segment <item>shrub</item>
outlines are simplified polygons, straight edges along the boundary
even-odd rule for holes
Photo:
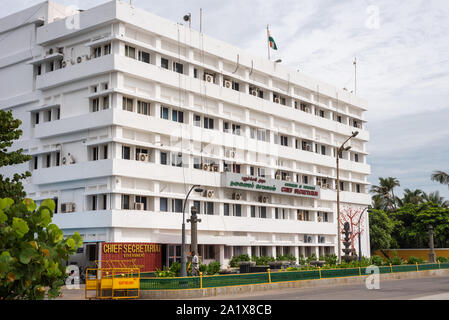
[[[265,256],[259,257],[253,256],[253,261],[256,262],[256,265],[268,265],[270,261],[271,262],[275,262],[276,261],[274,257],[269,256]]]
[[[285,255],[281,255],[276,258],[276,261],[296,261],[296,259],[294,255],[290,253],[290,254]]]
[[[338,258],[335,254],[327,254],[329,255],[325,255],[324,260],[326,265],[330,265],[332,266],[337,264]]]
[[[403,264],[403,262],[402,258],[401,258],[397,256],[393,256],[392,258],[388,259],[388,263],[392,265],[399,265]]]
[[[382,266],[384,263],[384,261],[382,257],[377,255],[372,255],[374,256],[371,256],[370,260],[370,264],[378,266]]]
[[[289,267],[285,269],[287,270],[285,271],[296,271],[299,269],[295,267]]]
[[[436,261],[441,263],[445,263],[449,262],[449,259],[445,257],[441,256],[439,257],[438,258],[437,256]]]
[[[416,263],[420,264],[424,263],[424,259],[413,256],[410,256],[407,262],[409,264],[416,264]]]
[[[169,269],[169,271],[173,273],[175,277],[179,277],[180,276],[181,264],[178,262],[173,262]]]
[[[306,262],[309,263],[312,261],[317,261],[317,258],[315,253],[314,252],[311,256],[306,258]]]
[[[199,267],[199,272],[202,272],[203,274],[207,272],[207,268],[209,267],[205,264],[200,264]]]
[[[298,260],[298,264],[303,265],[307,264],[306,263],[306,260],[302,254],[300,254]]]
[[[240,266],[238,264],[239,262],[248,261],[248,262],[251,261],[251,260],[248,254],[244,254],[237,256],[233,256],[230,261],[229,264],[231,267],[236,267]]]
[[[212,263],[211,261],[207,267],[207,274],[210,275],[218,274],[220,270],[221,265],[219,261],[213,261]]]

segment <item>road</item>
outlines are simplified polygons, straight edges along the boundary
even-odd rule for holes
[[[432,277],[416,279],[392,280],[380,282],[380,289],[376,290],[368,290],[364,284],[348,285],[338,285],[330,287],[310,288],[280,289],[244,294],[201,298],[205,300],[415,300],[449,300],[449,276],[445,277]]]

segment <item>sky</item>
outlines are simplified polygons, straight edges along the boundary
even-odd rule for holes
[[[370,183],[377,184],[379,177],[396,177],[401,182],[400,193],[405,188],[422,190],[429,192],[439,190],[441,195],[449,199],[449,188],[429,180],[434,169],[449,172],[449,19],[449,4],[447,0],[314,0],[226,0],[132,0],[133,6],[143,9],[170,20],[183,23],[182,17],[188,13],[192,13],[192,28],[199,30],[199,11],[203,8],[203,33],[224,41],[262,57],[267,57],[266,26],[270,24],[270,32],[276,42],[278,48],[272,59],[282,59],[282,64],[341,88],[355,89],[354,58],[357,58],[357,95],[368,101],[368,110],[365,115],[370,136],[367,148],[369,155],[367,161],[371,166]],[[4,0],[0,15],[2,17],[41,2],[40,0]],[[107,1],[81,0],[56,0],[60,4],[76,6],[81,9],[87,9]]]

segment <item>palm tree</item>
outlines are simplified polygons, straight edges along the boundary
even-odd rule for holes
[[[422,198],[427,202],[431,202],[440,206],[440,207],[447,208],[449,207],[449,201],[443,199],[445,199],[444,197],[440,197],[439,192],[440,191],[436,191],[428,194],[424,193],[423,194]]]
[[[370,192],[374,194],[373,198],[376,197],[384,199],[386,205],[386,209],[388,208],[391,210],[397,209],[395,204],[396,200],[394,193],[394,188],[400,185],[399,180],[393,177],[383,178],[379,177],[379,186],[373,185],[371,188]]]
[[[445,172],[441,171],[434,171],[431,176],[431,180],[434,181],[439,182],[439,183],[448,185],[449,188],[449,174]]]
[[[423,196],[424,192],[422,190],[418,189],[417,189],[413,191],[407,188],[407,189],[404,190],[404,196],[401,202],[402,205],[410,203],[411,204],[419,204],[424,202]]]

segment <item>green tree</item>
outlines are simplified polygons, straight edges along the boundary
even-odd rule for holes
[[[395,241],[392,237],[392,232],[395,226],[395,222],[391,219],[387,213],[382,210],[370,209],[368,210],[369,216],[369,228],[371,252],[381,249],[388,249],[392,247],[395,243]]]
[[[378,203],[383,203],[384,205],[383,210],[389,210],[391,211],[397,208],[395,203],[396,198],[394,194],[394,188],[401,185],[400,184],[399,180],[393,177],[383,178],[379,176],[379,185],[372,185],[370,192],[374,194],[373,199],[377,199]]]
[[[33,157],[23,154],[23,149],[20,149],[12,151],[10,149],[14,141],[19,139],[23,132],[19,128],[21,124],[21,120],[14,119],[11,111],[0,110],[0,167],[15,165],[24,163],[30,161]],[[16,202],[23,200],[26,196],[25,191],[24,193],[21,180],[31,176],[31,172],[27,171],[20,174],[16,173],[11,177],[5,177],[0,174],[0,198],[11,198]]]
[[[408,189],[404,189],[404,195],[402,199],[397,199],[397,204],[400,208],[406,204],[419,204],[424,202],[424,193],[421,189],[411,190],[407,188]]]
[[[419,204],[407,204],[400,208],[395,212],[392,215],[397,222],[393,232],[393,236],[397,241],[400,248],[428,248],[429,235],[428,233],[430,224],[434,227],[434,237],[435,247],[443,248],[449,246],[449,209],[430,202]]]
[[[423,198],[425,202],[431,202],[440,206],[444,208],[448,208],[449,206],[449,201],[445,200],[445,198],[444,197],[440,197],[439,191],[435,191],[428,194],[424,193],[423,194]]]
[[[445,172],[441,171],[434,171],[431,176],[431,180],[434,181],[438,182],[442,184],[448,185],[449,188],[449,174]]]
[[[82,238],[77,232],[72,236],[64,240],[62,231],[56,225],[51,223],[55,204],[53,200],[44,200],[39,207],[30,199],[26,199],[21,202],[16,203],[10,198],[0,199],[0,299],[44,299],[47,293],[49,298],[58,296],[65,279],[65,269],[63,262],[81,246],[83,242]]]

